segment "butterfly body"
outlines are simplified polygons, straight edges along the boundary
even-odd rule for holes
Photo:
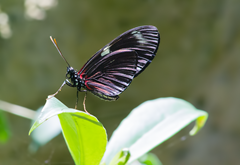
[[[106,45],[92,56],[78,72],[71,67],[62,55],[57,45],[56,40],[52,40],[54,44],[57,48],[60,54],[64,59],[68,65],[67,69],[66,78],[63,84],[58,91],[66,84],[71,87],[77,87],[77,91],[89,91],[102,99],[112,101],[118,99],[120,94],[129,86],[133,79],[133,78],[138,76],[151,62],[155,56],[159,45],[160,40],[160,36],[157,28],[153,26],[148,25],[146,26],[140,26],[129,30],[122,34]],[[56,92],[54,95],[58,94]]]
[[[77,87],[79,89],[84,86],[84,84],[82,80],[78,74],[79,73],[75,70],[74,69],[73,67],[67,67],[67,71],[66,76],[67,79],[65,81],[68,86],[73,87]]]

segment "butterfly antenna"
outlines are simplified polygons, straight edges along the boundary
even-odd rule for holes
[[[51,35],[50,38],[56,48],[61,56],[65,61],[67,64],[69,68],[70,66],[69,64],[63,55],[62,54],[58,46],[55,38],[53,39]]]

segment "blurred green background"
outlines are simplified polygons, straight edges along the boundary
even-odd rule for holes
[[[188,137],[190,127],[185,129],[153,151],[159,157],[163,164],[170,165],[200,165],[204,164],[219,165],[240,164],[240,54],[240,0],[234,0],[151,0],[117,0],[108,0],[104,1],[94,0],[62,1],[54,0],[0,0],[0,99],[12,103],[27,107],[35,110],[44,104],[47,95],[55,93],[65,79],[66,65],[49,39],[50,34],[57,39],[59,47],[70,64],[77,70],[96,52],[106,44],[125,31],[140,25],[154,25],[160,30],[161,42],[157,54],[151,65],[139,76],[134,80],[130,86],[120,97],[116,102],[109,102],[103,101],[89,93],[86,102],[87,110],[101,121],[107,130],[109,137],[122,119],[135,107],[144,101],[161,97],[177,97],[187,100],[200,109],[206,110],[209,114],[209,118],[204,128],[195,137]],[[22,164],[26,165],[39,164],[63,165],[74,164],[61,135],[39,149],[37,153],[33,155],[28,152],[28,147],[31,140],[28,134],[31,121],[11,114],[6,114],[11,127],[12,135],[9,141],[5,144],[0,144],[0,165],[7,165]],[[76,89],[65,86],[56,97],[70,107],[74,107],[76,98]],[[82,109],[82,101],[85,93],[80,93],[78,109]]]

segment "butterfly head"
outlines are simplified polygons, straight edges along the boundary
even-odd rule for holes
[[[72,87],[76,87],[78,85],[79,81],[78,78],[79,80],[78,76],[79,77],[77,73],[73,68],[74,67],[67,67],[66,80],[65,79],[66,84]]]

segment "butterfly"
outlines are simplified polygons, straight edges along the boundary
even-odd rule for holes
[[[142,26],[136,27],[125,32],[116,38],[106,45],[92,56],[83,66],[79,71],[74,70],[69,64],[65,58],[62,54],[57,44],[56,39],[53,39],[50,35],[50,38],[60,54],[67,64],[66,80],[63,83],[57,92],[50,96],[55,96],[62,88],[66,84],[71,87],[77,87],[77,100],[78,98],[78,91],[83,92],[89,91],[100,98],[104,100],[113,101],[118,99],[120,94],[129,86],[133,79],[139,75],[151,62],[155,56],[160,42],[160,35],[157,28],[154,26],[148,25]]]

